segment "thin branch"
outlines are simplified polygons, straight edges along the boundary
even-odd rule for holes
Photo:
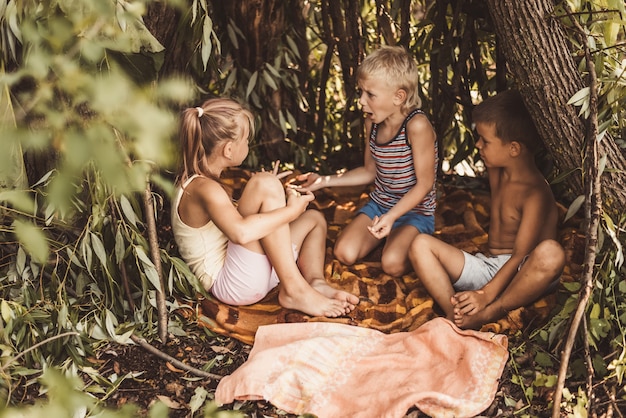
[[[595,410],[595,400],[593,382],[593,378],[594,372],[593,365],[590,352],[590,347],[589,342],[587,338],[583,338],[583,342],[585,363],[587,368],[587,383],[586,381],[587,390],[586,390],[588,402],[588,410]],[[583,331],[583,335],[588,335],[588,325],[586,316],[583,316],[582,321]],[[594,411],[594,416],[597,415]]]
[[[127,273],[126,267],[123,261],[122,260],[119,264],[120,272],[122,277],[123,285],[126,294],[128,299],[130,311],[134,313],[135,309],[135,305],[133,300]]]
[[[610,404],[607,410],[606,418],[611,418],[613,415],[613,409],[620,418],[625,418],[621,411],[619,406],[617,405],[616,398],[616,391],[615,386],[612,386],[610,392],[606,385],[603,385],[606,394],[609,400]]]
[[[144,195],[144,208],[148,233],[148,239],[150,250],[151,258],[155,266],[159,279],[160,287],[156,293],[156,302],[158,314],[158,325],[159,337],[163,343],[167,343],[168,327],[168,314],[165,299],[165,288],[160,257],[160,250],[156,228],[156,222],[154,212],[153,198],[149,179],[146,183]]]
[[[589,74],[590,102],[589,106],[590,112],[586,137],[587,145],[586,158],[582,161],[586,167],[585,187],[587,195],[585,204],[588,233],[585,247],[584,268],[582,277],[584,281],[581,289],[577,308],[574,313],[567,338],[565,347],[562,353],[561,362],[553,403],[552,418],[559,418],[562,394],[573,345],[582,318],[585,313],[594,285],[593,275],[597,249],[597,240],[601,205],[600,180],[601,174],[598,169],[598,148],[597,133],[598,129],[597,114],[597,81],[594,64],[587,42],[583,42],[587,66]],[[584,30],[576,19],[571,19],[580,36],[584,38]]]
[[[130,339],[147,351],[169,362],[176,367],[180,369],[186,370],[195,375],[206,378],[216,380],[220,380],[223,376],[206,372],[188,365],[176,359],[161,351],[155,347],[151,345],[145,340],[141,338],[134,335],[131,335]]]

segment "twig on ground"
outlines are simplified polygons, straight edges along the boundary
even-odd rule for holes
[[[169,362],[176,367],[187,371],[193,374],[198,376],[203,377],[214,380],[220,380],[223,376],[206,372],[188,365],[161,351],[147,342],[147,341],[142,338],[138,337],[134,335],[131,335],[130,339],[147,351]]]

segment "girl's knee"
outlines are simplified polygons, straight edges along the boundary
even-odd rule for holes
[[[280,180],[273,174],[269,172],[260,172],[252,175],[246,184],[246,189],[252,188],[252,190],[265,195],[280,195],[284,197],[284,188]]]
[[[313,222],[315,226],[326,228],[327,227],[327,223],[325,218],[323,214],[319,211],[314,209],[309,209],[304,212],[302,216],[305,216]]]

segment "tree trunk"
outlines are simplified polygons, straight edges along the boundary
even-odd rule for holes
[[[558,17],[554,13],[552,0],[487,0],[498,38],[502,45],[502,50],[508,63],[508,69],[512,73],[536,126],[560,173],[570,173],[564,180],[566,197],[572,199],[583,193],[582,168],[585,132],[585,123],[578,116],[578,109],[566,103],[574,94],[585,86],[570,51],[566,35]],[[607,169],[602,176],[602,189],[604,193],[605,210],[612,216],[622,213],[626,199],[626,160],[618,145],[610,138],[605,136],[599,144],[599,156],[607,156]]]
[[[164,2],[149,2],[146,15],[144,17],[145,25],[155,38],[165,47],[163,65],[159,70],[159,76],[169,76],[175,74],[184,74],[188,73],[193,50],[185,42],[189,40],[180,39],[181,34],[186,32],[177,30],[181,23],[181,16],[179,11]]]

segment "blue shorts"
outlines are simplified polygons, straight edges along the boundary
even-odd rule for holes
[[[432,235],[434,232],[435,217],[432,215],[424,215],[411,212],[408,212],[396,220],[393,225],[392,229],[394,229],[404,225],[410,225],[416,228],[419,232]],[[389,211],[389,209],[385,208],[370,199],[367,204],[362,207],[357,213],[362,213],[366,215],[371,219],[377,216],[379,217]]]

